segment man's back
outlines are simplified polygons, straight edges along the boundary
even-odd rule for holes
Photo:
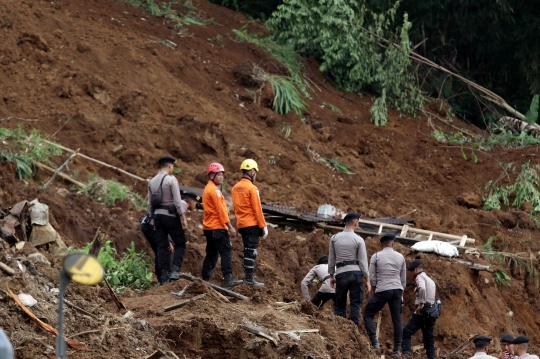
[[[237,220],[237,225],[238,229],[253,226],[258,226],[261,228],[266,227],[266,223],[264,217],[257,187],[249,180],[244,178],[234,186],[231,191],[235,215]]]
[[[406,268],[405,259],[402,255],[391,248],[387,247],[373,255],[371,259],[369,268],[370,278],[372,286],[376,286],[376,292],[395,289],[404,289],[406,282]]]

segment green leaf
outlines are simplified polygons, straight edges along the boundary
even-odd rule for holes
[[[534,124],[537,122],[539,114],[539,96],[537,93],[533,98],[530,107],[529,111],[526,113],[525,118],[525,122],[529,124]]]

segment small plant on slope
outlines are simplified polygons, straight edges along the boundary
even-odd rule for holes
[[[510,206],[510,198],[515,195],[515,198],[511,205],[515,207],[522,208],[524,202],[530,202],[533,208],[530,215],[534,215],[540,211],[540,187],[538,171],[540,167],[539,165],[531,165],[529,160],[521,166],[521,170],[514,183],[507,186],[499,187],[490,180],[485,187],[487,194],[483,199],[483,210],[501,209],[501,201],[506,206]],[[507,167],[510,171],[515,172],[517,168],[511,164]]]
[[[152,273],[146,269],[153,266],[152,259],[144,252],[136,253],[134,242],[131,242],[131,245],[118,261],[116,259],[117,253],[116,249],[112,247],[110,241],[106,241],[98,254],[98,258],[105,270],[105,277],[113,289],[118,292],[122,292],[127,288],[133,288],[141,290],[145,290],[152,287]],[[90,243],[81,251],[88,253],[90,247]],[[69,248],[70,252],[78,252],[72,248]]]
[[[91,175],[89,183],[88,181],[87,186],[82,192],[82,193],[93,198],[98,202],[108,205],[114,204],[117,199],[123,200],[128,199],[132,201],[139,209],[147,209],[147,203],[142,196],[132,191],[131,187],[122,184],[112,180],[106,180],[97,176]]]
[[[56,145],[45,142],[45,139],[40,135],[38,131],[33,129],[28,135],[21,126],[16,129],[12,130],[5,128],[0,128],[0,140],[8,144],[5,148],[0,148],[0,158],[6,161],[17,163],[17,172],[19,179],[28,178],[33,176],[34,161],[50,163],[50,157],[62,154],[62,150]]]

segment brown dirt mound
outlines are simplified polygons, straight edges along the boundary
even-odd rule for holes
[[[331,203],[344,211],[359,211],[372,217],[408,214],[420,228],[467,235],[483,245],[490,236],[497,236],[496,246],[514,252],[538,253],[540,234],[524,211],[481,211],[474,193],[499,175],[498,162],[521,163],[536,156],[537,147],[508,151],[476,152],[479,163],[464,159],[460,147],[443,145],[428,137],[434,126],[453,132],[444,124],[411,117],[391,111],[387,127],[374,127],[369,121],[369,99],[351,95],[351,102],[326,85],[313,58],[306,61],[306,73],[315,84],[304,123],[295,114],[277,115],[263,104],[254,103],[238,75],[241,64],[250,62],[272,73],[284,74],[281,65],[255,46],[235,41],[231,29],[243,27],[249,20],[234,12],[202,1],[193,2],[203,18],[215,20],[205,27],[187,26],[189,36],[179,37],[171,24],[127,4],[103,0],[39,2],[0,0],[0,70],[2,74],[0,119],[14,115],[39,122],[19,122],[27,130],[34,128],[50,136],[61,128],[54,139],[71,148],[144,177],[154,176],[156,158],[168,153],[178,157],[182,172],[177,178],[186,185],[200,186],[197,177],[210,162],[221,161],[227,169],[226,192],[241,178],[236,169],[245,157],[255,158],[261,167],[259,186],[264,201],[313,211],[322,203]],[[330,307],[315,312],[304,302],[298,312],[279,312],[274,303],[300,301],[299,282],[319,256],[327,252],[328,236],[319,231],[304,233],[270,229],[269,239],[262,242],[256,276],[267,285],[261,289],[238,287],[238,291],[252,298],[248,303],[233,302],[234,309],[209,297],[167,314],[161,307],[176,300],[169,292],[180,290],[188,283],[181,281],[143,293],[129,292],[122,298],[138,318],[150,322],[179,356],[248,358],[307,357],[357,358],[380,356],[368,349],[363,329],[330,315]],[[441,355],[445,355],[471,334],[525,333],[538,343],[538,286],[530,277],[512,269],[512,287],[499,293],[492,275],[473,272],[452,261],[425,255],[426,269],[437,282],[445,310],[436,327],[436,343]],[[41,171],[30,183],[16,181],[13,165],[2,163],[0,169],[0,199],[2,206],[37,197],[50,206],[52,222],[68,245],[82,246],[91,240],[97,228],[109,229],[110,238],[121,253],[133,240],[138,249],[150,250],[140,232],[137,219],[144,213],[122,202],[106,207],[74,191],[64,196],[54,186],[68,186],[58,181],[44,192],[36,188],[50,177]],[[100,336],[87,338],[92,347],[89,357],[145,357],[136,348],[151,350],[160,346],[141,333],[138,345],[127,335],[102,343]],[[284,337],[279,348],[238,328],[244,318],[269,329],[319,328],[322,336],[307,333],[300,341]],[[83,181],[92,173],[128,184],[144,196],[147,184],[77,157],[67,172]],[[199,228],[201,213],[190,214],[189,240],[183,270],[199,275],[206,245]],[[22,331],[45,337],[3,298],[1,326],[11,335]],[[100,305],[111,319],[119,315],[100,289],[81,289],[81,304]],[[55,341],[47,339],[20,341],[19,357],[38,358]],[[350,164],[356,175],[346,176],[314,161],[308,148],[321,156]],[[385,308],[381,336],[386,351],[392,346],[390,317]],[[242,276],[241,242],[235,239],[233,261],[234,276]],[[95,322],[72,322],[70,334],[94,328]],[[412,293],[405,292],[404,320],[411,314]],[[159,40],[170,40],[178,45],[174,50],[162,45]],[[207,39],[222,36],[224,47],[217,46]],[[222,283],[218,264],[211,281]],[[248,24],[255,33],[265,31],[259,23]],[[377,249],[376,241],[368,239],[369,254]],[[2,126],[17,127],[18,121],[1,121]],[[414,256],[409,249],[400,248],[410,261]],[[292,134],[285,140],[283,130],[290,125]],[[331,111],[329,104],[339,108],[342,114]],[[54,158],[56,166],[66,158]],[[58,269],[55,261],[48,272]],[[16,289],[26,285],[13,282]],[[468,127],[456,120],[453,125]],[[462,356],[471,356],[470,348]]]

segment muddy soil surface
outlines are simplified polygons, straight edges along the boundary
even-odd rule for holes
[[[168,153],[178,158],[179,181],[186,185],[203,187],[196,177],[212,162],[219,161],[227,168],[226,193],[240,178],[238,166],[245,157],[257,159],[261,170],[258,184],[263,201],[314,211],[321,204],[330,203],[347,212],[356,211],[367,217],[408,216],[421,228],[468,236],[481,245],[496,235],[495,246],[514,252],[537,253],[540,249],[540,234],[526,212],[513,210],[484,212],[480,207],[478,191],[490,180],[507,181],[497,163],[536,161],[538,147],[509,151],[475,151],[479,163],[473,162],[470,149],[438,143],[429,137],[434,128],[456,131],[433,116],[432,121],[389,111],[390,121],[386,127],[374,127],[369,120],[370,96],[342,95],[325,82],[314,59],[305,60],[306,74],[315,85],[304,122],[294,113],[282,116],[272,111],[267,89],[262,89],[257,104],[249,91],[257,91],[261,85],[250,80],[249,71],[255,64],[270,73],[284,74],[283,67],[255,45],[236,42],[233,30],[247,26],[251,32],[263,32],[265,27],[225,8],[194,0],[200,18],[211,21],[207,26],[186,26],[182,37],[172,23],[124,3],[105,0],[79,1],[28,1],[0,0],[0,120],[11,116],[38,121],[3,120],[1,126],[35,128],[61,144],[145,178],[155,175],[157,158]],[[329,236],[320,232],[292,232],[271,228],[269,238],[261,246],[256,276],[267,285],[262,289],[238,288],[251,299],[247,302],[223,303],[210,296],[181,309],[164,314],[163,307],[177,300],[169,292],[180,290],[187,282],[181,281],[142,293],[128,292],[122,298],[137,320],[145,320],[155,331],[153,344],[141,337],[147,352],[165,345],[180,357],[267,358],[300,358],[317,357],[348,358],[379,357],[367,345],[364,329],[332,316],[329,306],[318,311],[300,300],[300,280],[327,249]],[[495,336],[504,332],[528,335],[538,343],[538,286],[528,275],[512,269],[512,286],[500,293],[491,273],[476,273],[447,259],[425,254],[426,271],[436,280],[445,311],[435,330],[438,353],[444,356],[472,334],[484,333]],[[150,250],[139,230],[138,219],[144,212],[125,201],[106,207],[74,191],[65,195],[57,189],[70,186],[59,181],[44,192],[38,189],[50,176],[40,171],[32,182],[17,182],[12,164],[0,164],[0,202],[3,206],[36,197],[51,207],[52,223],[68,245],[82,246],[90,241],[98,227],[110,229],[110,238],[121,253],[133,241],[139,249]],[[10,311],[0,324],[9,334],[30,330],[44,339],[17,342],[19,358],[51,357],[45,350],[55,342],[32,324],[13,305],[10,298],[2,294],[3,310]],[[147,184],[81,158],[76,158],[67,173],[80,180],[87,180],[91,173],[130,185],[144,196]],[[184,271],[199,275],[205,244],[200,227],[202,212],[191,213]],[[73,357],[145,357],[128,347],[123,337],[109,343],[100,332],[98,338],[83,337],[93,351]],[[273,330],[319,328],[320,334],[303,334],[300,341],[283,336],[278,347],[237,327],[246,321]],[[119,315],[105,293],[85,289],[80,298],[101,306],[112,318]],[[313,153],[349,164],[355,175],[345,175],[315,161]],[[381,341],[386,351],[392,350],[390,313],[383,311]],[[233,269],[236,276],[242,276],[242,242],[234,241]],[[68,327],[72,334],[93,329],[95,323],[72,322]],[[404,321],[412,314],[412,294],[409,287],[405,294]],[[277,311],[275,302],[299,301],[299,306],[287,311]],[[367,239],[369,254],[377,250],[377,238]],[[415,256],[407,247],[399,247],[409,261]],[[454,119],[453,126],[478,131]],[[211,281],[220,283],[219,264]],[[166,39],[177,45],[174,49],[164,46]],[[58,166],[67,156],[52,159]],[[333,112],[328,103],[340,109],[341,113]],[[292,134],[283,138],[289,125]],[[472,355],[470,347],[462,356]],[[49,271],[59,265],[53,261]]]

